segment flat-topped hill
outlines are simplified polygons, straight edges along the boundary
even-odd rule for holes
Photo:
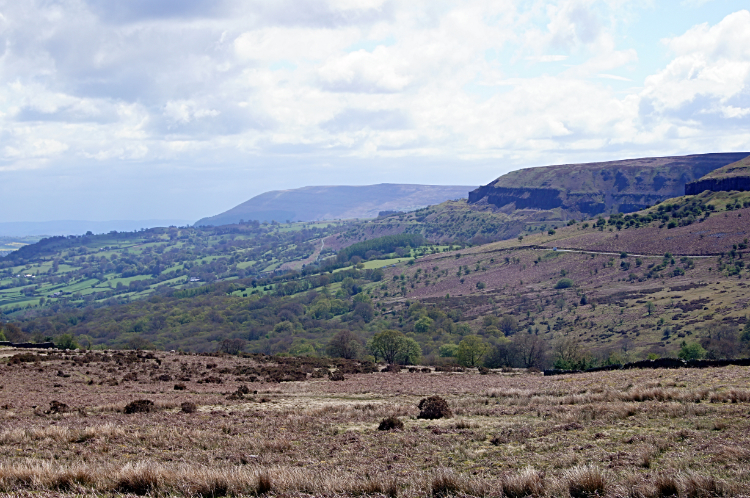
[[[571,217],[592,216],[614,212],[633,212],[674,197],[683,196],[686,184],[722,167],[746,158],[750,153],[738,152],[652,158],[645,158],[593,163],[560,165],[522,169],[503,175],[490,184],[481,187],[469,193],[469,203],[486,203],[509,209],[539,209],[543,210],[562,209]]]
[[[685,191],[685,195],[696,195],[707,190],[710,191],[745,191],[750,190],[750,156],[708,173],[697,181],[686,184]]]
[[[199,220],[195,226],[220,225],[236,223],[241,220],[276,221],[307,221],[362,218],[375,218],[382,211],[409,211],[453,199],[464,198],[474,186],[417,185],[413,184],[383,184],[360,186],[313,186],[294,189],[267,192],[257,196],[221,214]]]

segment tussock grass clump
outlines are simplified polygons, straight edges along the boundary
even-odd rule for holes
[[[140,400],[136,400],[129,403],[125,406],[124,411],[125,414],[142,413],[147,413],[153,411],[155,407],[154,402],[145,398]]]
[[[565,476],[569,493],[572,498],[588,498],[601,496],[605,495],[609,486],[609,478],[603,471],[596,467],[591,465],[575,467],[566,472]]]
[[[509,498],[521,498],[533,496],[542,496],[545,492],[545,484],[542,475],[532,467],[528,467],[519,473],[507,476],[503,479],[502,484],[503,494]]]
[[[439,396],[432,396],[421,400],[418,405],[420,412],[417,418],[432,420],[432,419],[451,418],[453,414],[446,400]]]
[[[404,423],[397,416],[392,415],[383,419],[380,423],[378,427],[378,431],[385,431],[397,429],[404,429]]]

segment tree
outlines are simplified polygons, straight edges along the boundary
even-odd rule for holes
[[[58,349],[64,349],[73,350],[78,349],[79,346],[75,337],[71,334],[68,333],[58,336],[55,341],[55,344]]]
[[[653,302],[653,301],[648,300],[646,304],[646,308],[647,310],[648,316],[651,316],[654,310],[655,310],[655,306]]]
[[[703,359],[702,358],[706,355],[706,351],[700,344],[696,343],[686,343],[684,340],[681,344],[681,347],[678,353],[678,357],[686,361]]]
[[[356,302],[354,309],[354,314],[362,318],[365,323],[369,323],[374,316],[374,309],[370,303],[362,302]]]
[[[505,315],[499,322],[499,330],[503,332],[507,336],[512,334],[518,329],[518,323],[515,317],[509,315]]]
[[[583,350],[581,343],[579,339],[571,336],[566,336],[557,340],[554,346],[554,354],[555,358],[554,363],[554,368],[569,370],[584,369],[591,365],[592,361],[588,353]]]
[[[458,345],[449,343],[439,346],[439,357],[456,357],[458,350]]]
[[[405,337],[402,342],[401,347],[396,357],[396,361],[400,364],[411,365],[418,363],[421,358],[422,353],[421,348],[417,342],[413,338]]]
[[[414,330],[419,333],[425,333],[429,331],[433,324],[433,320],[431,318],[424,316],[417,321],[414,326]]]
[[[512,367],[515,362],[515,349],[510,341],[510,340],[503,338],[503,340],[499,342],[485,358],[484,365],[489,368]]]
[[[13,342],[23,342],[27,340],[29,336],[22,331],[20,327],[12,323],[6,323],[4,326],[4,333],[7,340]]]
[[[514,336],[513,343],[516,357],[525,368],[539,367],[544,363],[545,351],[545,343],[537,334],[519,333]]]
[[[136,335],[129,339],[127,345],[128,349],[137,350],[143,350],[154,349],[154,345],[147,339],[140,335]]]
[[[469,335],[460,341],[456,355],[458,361],[461,365],[469,367],[474,367],[478,365],[481,359],[488,351],[488,346],[478,335]]]
[[[341,330],[334,335],[329,342],[327,349],[328,354],[333,357],[337,357],[347,359],[353,359],[357,357],[361,351],[362,347],[359,337],[349,330]]]
[[[242,339],[237,338],[233,339],[226,339],[221,342],[220,349],[223,352],[232,355],[236,355],[244,349],[246,341]]]
[[[370,343],[370,349],[376,358],[381,357],[385,362],[390,364],[395,363],[397,356],[403,347],[405,337],[401,332],[394,330],[385,330],[385,331],[375,334]]]

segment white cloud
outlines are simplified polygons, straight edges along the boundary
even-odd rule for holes
[[[92,168],[103,182],[117,183],[118,175],[147,171],[155,178],[153,185],[134,182],[157,197],[167,195],[159,183],[196,182],[179,188],[188,192],[214,179],[241,191],[235,177],[248,174],[253,189],[292,187],[299,181],[362,183],[362,171],[348,167],[349,161],[370,161],[388,174],[373,181],[485,182],[503,171],[492,166],[615,158],[650,153],[700,152],[702,147],[750,148],[745,125],[750,118],[750,12],[729,13],[721,23],[698,25],[652,49],[672,58],[645,81],[633,71],[642,58],[633,42],[639,35],[627,21],[634,13],[649,16],[649,0],[470,0],[463,2],[360,0],[199,1],[131,2],[124,7],[100,0],[29,1],[4,4],[0,26],[0,41],[6,49],[0,59],[0,170],[52,175]],[[388,168],[399,159],[409,164],[419,158],[448,165],[459,161],[476,176],[458,180],[448,166],[437,180],[431,168]],[[202,217],[211,202],[227,198],[218,194],[199,206],[174,196],[172,204],[196,210],[190,214],[175,211],[152,216]],[[14,195],[14,190],[0,183],[0,195]],[[173,175],[176,167],[194,175]],[[283,174],[274,172],[287,157]]]
[[[652,112],[687,120],[698,121],[708,120],[711,115],[721,115],[728,118],[745,117],[750,106],[750,11],[739,11],[728,16],[715,26],[704,24],[692,28],[686,34],[664,41],[676,57],[660,72],[647,78],[643,95],[644,102]]]

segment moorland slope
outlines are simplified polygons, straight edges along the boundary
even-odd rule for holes
[[[468,200],[470,204],[487,203],[508,211],[523,209],[552,210],[560,208],[569,219],[618,212],[626,213],[637,211],[668,199],[683,195],[686,184],[728,164],[733,163],[748,156],[748,152],[722,153],[670,157],[633,159],[595,163],[561,165],[522,169],[503,175],[494,181],[471,192]]]

